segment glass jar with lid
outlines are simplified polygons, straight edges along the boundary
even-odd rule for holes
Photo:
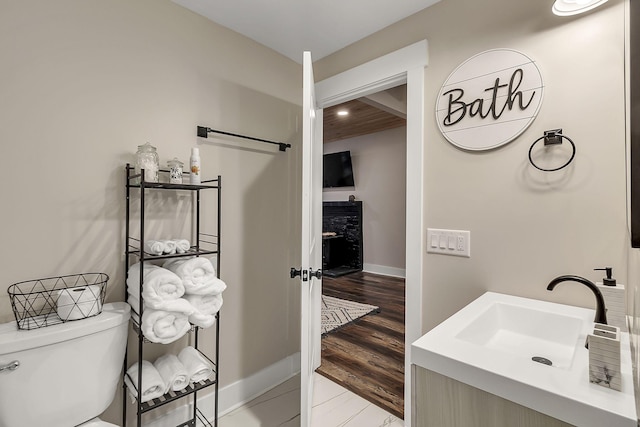
[[[175,156],[172,160],[168,161],[168,165],[170,174],[170,183],[175,184],[182,184],[183,172],[183,163],[178,159]]]
[[[148,142],[143,145],[138,146],[138,150],[135,157],[135,169],[136,175],[140,173],[143,168],[145,172],[144,178],[145,182],[158,182],[159,163],[159,159],[156,148]]]

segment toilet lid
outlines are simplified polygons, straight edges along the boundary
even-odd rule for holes
[[[76,427],[118,427],[118,426],[114,424],[108,423],[99,419],[100,418],[95,418],[91,420]]]

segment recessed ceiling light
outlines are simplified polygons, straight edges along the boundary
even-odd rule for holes
[[[350,113],[346,110],[341,110],[337,112],[337,115],[340,116],[346,116]]]
[[[555,0],[552,10],[555,15],[562,16],[568,16],[583,13],[595,8],[607,2],[607,0]]]

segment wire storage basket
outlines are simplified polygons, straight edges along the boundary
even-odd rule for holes
[[[101,313],[109,277],[104,273],[83,273],[78,274],[25,281],[13,284],[8,289],[13,312],[19,329],[30,330],[94,316]]]

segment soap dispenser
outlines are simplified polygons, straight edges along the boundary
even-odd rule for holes
[[[605,301],[606,313],[607,318],[610,325],[619,327],[621,332],[627,332],[626,311],[626,297],[624,285],[618,284],[612,276],[614,270],[610,267],[606,267],[604,268],[596,268],[595,271],[605,271],[606,277],[602,278],[602,282],[596,282],[596,286],[600,289]]]

